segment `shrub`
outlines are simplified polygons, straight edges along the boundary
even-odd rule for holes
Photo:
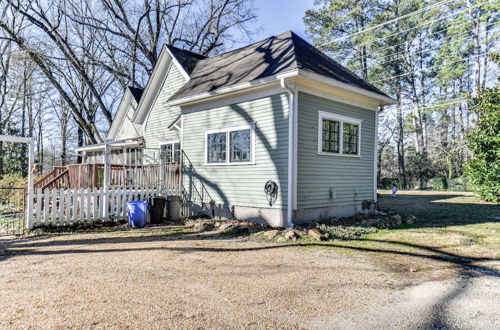
[[[482,93],[472,100],[472,104],[471,111],[475,113],[480,118],[476,121],[477,127],[467,137],[467,143],[469,148],[473,154],[471,159],[466,165],[466,175],[470,180],[470,185],[480,198],[487,201],[496,202],[500,202],[500,88],[484,89]]]
[[[384,177],[386,178],[381,178],[379,184],[378,183],[378,188],[383,189],[391,189],[394,185],[397,187],[401,187],[403,186],[403,182],[402,179],[398,178],[390,178]]]
[[[448,188],[448,182],[446,177],[437,177],[431,179],[432,187],[433,190],[447,190]]]
[[[341,239],[345,240],[354,239],[358,238],[364,235],[375,233],[379,230],[373,227],[366,227],[344,226],[329,226],[325,224],[321,224],[317,226],[320,231],[328,235],[328,239]]]

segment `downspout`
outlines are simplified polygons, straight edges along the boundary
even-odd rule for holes
[[[288,158],[287,203],[287,220],[286,227],[293,228],[293,217],[295,189],[296,177],[296,159],[295,155],[296,135],[296,100],[297,96],[295,87],[291,88],[285,84],[285,78],[280,78],[280,85],[288,94],[288,105],[289,109],[288,114],[289,123],[288,130]]]
[[[373,199],[376,204],[377,201],[377,188],[378,160],[378,131],[379,113],[383,111],[384,107],[383,106],[379,106],[376,110],[375,121],[374,152],[374,162],[373,171],[374,169],[373,178]]]

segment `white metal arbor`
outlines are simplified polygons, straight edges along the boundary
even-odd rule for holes
[[[33,175],[32,170],[34,162],[34,144],[32,138],[27,137],[23,137],[4,135],[0,135],[0,141],[16,143],[23,143],[28,145],[28,179],[27,194],[26,217],[26,228],[30,229],[32,227],[33,205]]]

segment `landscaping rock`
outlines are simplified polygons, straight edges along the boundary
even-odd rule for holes
[[[286,241],[287,240],[283,237],[279,237],[277,240],[278,243],[282,243]]]
[[[215,228],[219,228],[221,226],[221,222],[215,222],[214,226]]]
[[[401,216],[396,214],[396,215],[391,216],[391,220],[395,226],[401,226],[403,222],[402,223],[402,218]]]
[[[321,241],[326,239],[326,237],[317,229],[309,229],[307,233],[310,236],[317,240]]]
[[[380,220],[378,219],[367,219],[366,221],[366,225],[371,226],[377,226],[379,224]]]
[[[271,230],[264,233],[264,235],[268,238],[266,239],[271,240],[275,238],[279,232],[279,230]]]
[[[290,240],[294,240],[294,242],[297,238],[297,234],[294,230],[290,230],[288,231],[284,234],[284,238]]]
[[[417,218],[415,216],[411,215],[407,217],[405,222],[407,223],[405,224],[414,224],[417,220]]]
[[[226,231],[233,228],[233,225],[229,223],[224,223],[219,226],[219,231]]]

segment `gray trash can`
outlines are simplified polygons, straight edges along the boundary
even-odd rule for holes
[[[179,220],[181,217],[181,202],[179,196],[173,195],[167,197],[167,220],[172,221]]]

